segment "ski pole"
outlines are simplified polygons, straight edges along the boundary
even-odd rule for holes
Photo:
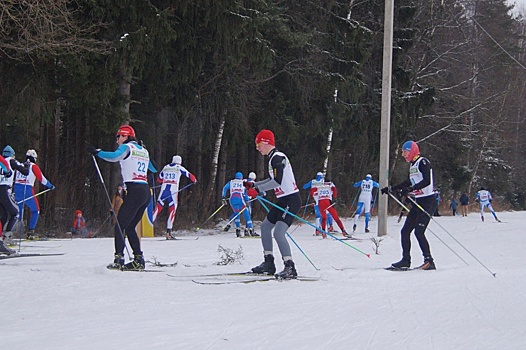
[[[287,237],[291,240],[300,251],[303,255],[308,261],[315,269],[315,270],[319,271],[320,269],[316,267],[316,266],[310,259],[302,249],[287,231],[286,233]],[[267,212],[269,212],[269,210],[267,206],[260,200],[258,200],[263,207],[264,207]]]
[[[482,266],[495,277],[496,277],[496,273],[493,272],[485,265],[473,254],[461,243],[447,230],[437,221],[435,220],[433,216],[428,213],[425,209],[414,200],[410,197],[408,197],[411,202],[416,206],[424,213],[432,219],[440,227],[467,252]]]
[[[446,243],[436,234],[428,227],[427,229],[430,232],[442,243],[452,252],[462,261],[467,265],[469,266],[469,264],[457,253]],[[390,192],[389,191],[389,195],[405,210],[409,213],[410,209],[406,206],[397,198]]]
[[[159,201],[163,201],[170,197],[171,196],[182,191],[187,188],[195,184],[197,182],[191,182],[182,188],[176,191],[172,192],[164,197],[158,200]]]
[[[308,205],[309,206],[310,206],[309,202],[310,198],[310,193],[309,191],[308,195],[304,208],[303,218],[304,217],[305,217]],[[312,203],[313,206],[316,203]],[[260,202],[261,204],[261,201]]]
[[[223,230],[228,226],[239,216],[246,210],[248,209],[248,205],[247,204],[252,202],[258,198],[256,197],[252,199],[251,199],[245,203],[245,204],[241,210],[231,219],[227,222],[227,223],[223,228]]]
[[[203,226],[214,216],[226,205],[225,203],[221,203],[223,204],[216,210],[205,220],[201,226]],[[197,227],[195,231],[198,231],[200,228],[201,227]]]
[[[42,191],[30,197],[24,199],[18,202],[15,203],[18,205],[27,201],[30,199],[34,198],[45,193],[49,191],[51,191],[51,189],[49,188],[47,189]]]
[[[104,180],[97,162],[95,157],[93,154],[91,155],[101,182],[103,186],[110,208],[112,207],[112,202],[111,200],[105,184]],[[125,236],[119,223],[116,219],[116,224],[118,228],[120,235],[123,240],[125,249],[128,255],[128,258],[131,259],[131,255],[126,244]]]
[[[273,203],[266,199],[259,196],[256,198],[258,198],[264,201],[282,211],[286,214],[288,214],[296,218],[297,219],[302,221],[316,229],[322,232],[323,232],[332,238],[344,244],[362,254],[370,258],[370,254],[366,253],[341,239],[322,229],[317,227],[311,223],[294,214],[283,208]]]

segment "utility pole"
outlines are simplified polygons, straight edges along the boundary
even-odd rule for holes
[[[391,98],[392,64],[393,36],[394,0],[385,0],[384,29],[383,61],[382,84],[381,115],[380,153],[379,176],[379,182],[380,188],[388,186],[389,180],[389,156],[390,134]],[[383,236],[387,234],[388,198],[386,195],[379,195],[378,206],[378,236]]]

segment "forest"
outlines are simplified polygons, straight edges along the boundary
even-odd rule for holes
[[[180,192],[176,228],[203,222],[221,203],[221,189],[239,170],[245,176],[254,171],[260,181],[267,176],[267,160],[255,150],[254,137],[262,128],[274,131],[277,147],[289,156],[300,188],[321,170],[337,185],[339,215],[348,215],[357,191],[352,185],[370,173],[378,182],[384,14],[384,0],[184,0],[172,1],[150,0],[9,0],[0,2],[0,148],[10,144],[20,162],[29,148],[38,152],[37,163],[56,189],[39,197],[41,209],[40,229],[67,229],[74,211],[80,208],[91,222],[103,222],[110,213],[105,188],[111,196],[120,181],[119,165],[98,160],[104,184],[99,176],[92,157],[85,151],[89,145],[106,150],[115,150],[115,133],[121,124],[131,124],[160,170],[175,155],[181,156],[185,167],[196,176],[198,183]],[[435,185],[445,202],[466,191],[472,199],[481,186],[491,190],[496,209],[526,209],[525,115],[525,24],[523,18],[504,0],[396,0],[395,5],[390,150],[390,182],[395,183],[407,178],[407,165],[400,155],[400,146],[409,139],[418,142],[421,152],[432,162]],[[151,174],[151,187],[156,186],[155,175]]]

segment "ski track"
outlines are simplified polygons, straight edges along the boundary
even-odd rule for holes
[[[526,238],[522,232],[526,212],[501,212],[498,217],[510,223],[503,225],[492,225],[473,214],[465,218],[443,216],[435,219],[498,276],[494,277],[435,223],[430,228],[469,263],[468,267],[435,237],[427,233],[438,271],[411,271],[399,273],[381,269],[400,259],[399,231],[403,223],[396,224],[397,217],[389,217],[388,234],[380,244],[379,255],[374,254],[374,245],[366,234],[355,234],[364,241],[346,241],[372,255],[369,259],[333,238],[317,239],[308,225],[297,226],[293,237],[320,271],[316,271],[292,243],[291,247],[299,275],[321,277],[320,281],[309,283],[294,281],[263,283],[216,285],[197,285],[190,281],[192,275],[247,271],[262,261],[261,242],[257,239],[239,239],[231,232],[208,235],[210,230],[201,229],[197,234],[189,232],[181,238],[199,236],[198,240],[161,244],[154,239],[143,239],[144,258],[166,264],[178,262],[176,267],[162,267],[161,271],[182,277],[173,278],[161,273],[120,272],[105,269],[113,257],[113,238],[63,240],[56,249],[56,241],[34,241],[27,248],[22,241],[23,252],[67,252],[65,256],[14,258],[0,262],[4,294],[12,300],[3,304],[4,312],[11,316],[2,326],[2,347],[8,349],[126,349],[272,349],[279,348],[304,349],[458,349],[526,349],[526,338],[523,331],[524,300],[526,281],[522,260]],[[213,265],[220,260],[219,246],[235,250],[242,246],[244,258],[241,262],[226,266]],[[420,265],[422,258],[416,240],[412,237],[412,266]],[[275,246],[277,271],[284,267]],[[352,227],[352,220],[343,218],[346,228]],[[377,219],[371,222],[371,231],[376,232]],[[343,272],[331,267],[351,267]]]

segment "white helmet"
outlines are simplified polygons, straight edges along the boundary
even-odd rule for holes
[[[182,164],[182,159],[179,155],[175,155],[172,160],[172,163],[178,164]]]
[[[26,153],[26,157],[32,157],[35,161],[37,158],[37,154],[35,150],[33,149],[29,149]]]
[[[256,180],[256,174],[254,172],[250,172],[248,176],[248,179]]]

